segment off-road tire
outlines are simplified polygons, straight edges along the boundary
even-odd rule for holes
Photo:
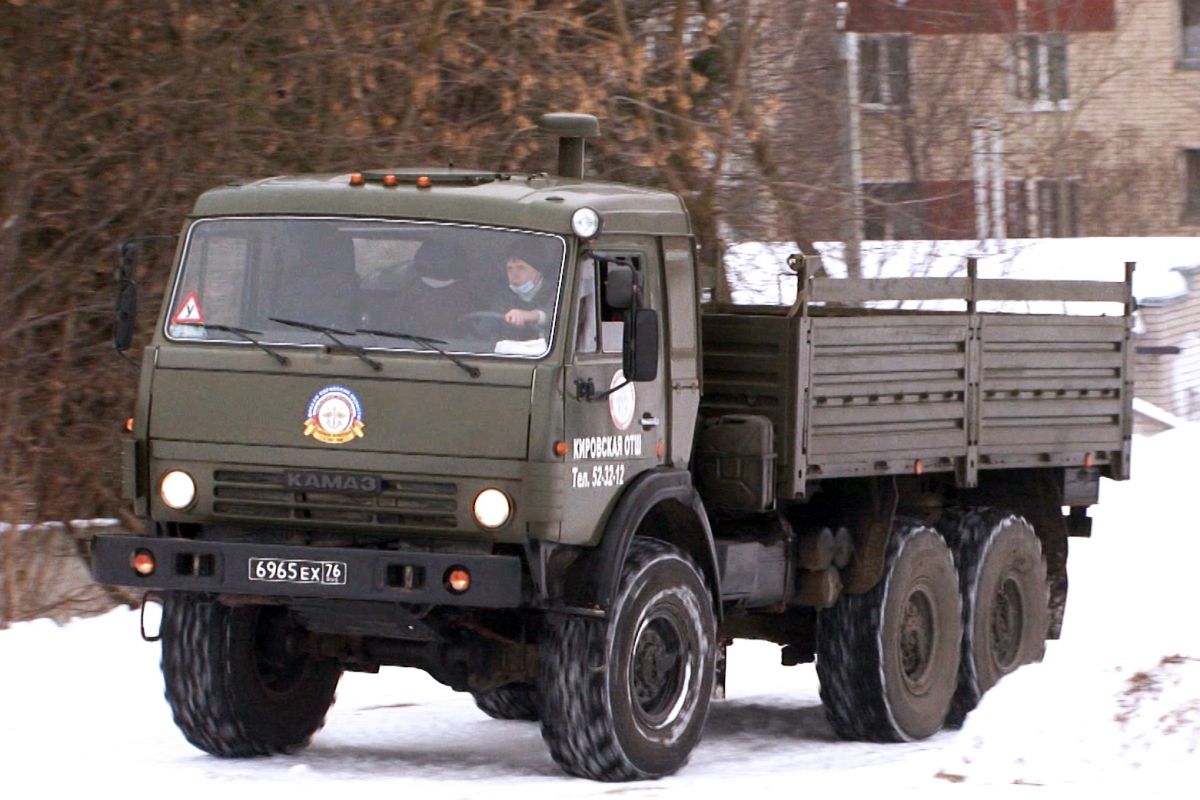
[[[1042,660],[1050,618],[1047,567],[1039,539],[1026,518],[990,507],[947,511],[939,525],[956,558],[962,597],[963,635],[958,684],[946,725],[960,728],[967,714],[976,707],[985,692],[1004,676],[1022,665]]]
[[[472,693],[477,707],[493,719],[504,720],[537,721],[539,718],[536,691],[532,685],[527,683],[511,683],[479,692]]]
[[[882,577],[869,592],[843,595],[835,605],[818,613],[816,664],[826,716],[835,733],[844,739],[884,742],[910,741],[928,737],[941,729],[957,685],[962,622],[957,575],[949,547],[937,531],[916,521],[897,519],[888,545]]]
[[[176,723],[190,743],[215,756],[237,758],[292,752],[305,746],[324,721],[325,714],[332,703],[341,672],[336,662],[308,655],[296,650],[306,634],[281,607],[263,606],[227,607],[204,595],[172,592],[164,598],[161,665],[165,683],[165,693]]]
[[[539,691],[543,736],[555,761],[569,774],[602,781],[622,781],[663,777],[682,768],[702,734],[712,693],[716,649],[714,604],[703,574],[686,554],[668,543],[640,537],[631,542],[618,589],[607,621],[559,614],[548,617],[539,649]]]

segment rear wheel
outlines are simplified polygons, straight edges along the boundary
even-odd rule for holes
[[[283,607],[268,606],[227,607],[206,596],[172,592],[164,600],[162,632],[162,667],[167,697],[176,723],[190,743],[211,754],[224,757],[245,757],[290,752],[305,746],[323,723],[341,674],[337,663],[307,653],[308,634]]]
[[[1004,676],[1025,664],[1042,660],[1049,623],[1047,569],[1039,539],[1025,518],[990,507],[947,512],[941,526],[956,555],[962,597],[964,631],[958,685],[946,724],[960,727],[968,713],[975,708],[985,692]]]
[[[511,683],[472,694],[478,708],[493,719],[535,721],[539,719],[536,694],[534,687],[527,683]]]
[[[715,618],[711,595],[702,574],[690,558],[670,544],[647,538],[635,538],[630,546],[617,595],[607,621],[565,615],[548,619],[539,649],[539,691],[543,736],[555,761],[569,774],[598,780],[621,781],[662,777],[681,768],[702,734],[712,693],[715,651]]]
[[[841,738],[883,742],[919,740],[939,731],[945,719],[956,687],[962,626],[957,578],[949,548],[937,531],[914,521],[897,520],[886,552],[883,576],[871,590],[862,594],[844,594],[833,607],[819,612],[817,630],[817,665],[821,696],[830,725]]]

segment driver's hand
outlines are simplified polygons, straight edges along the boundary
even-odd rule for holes
[[[521,327],[536,324],[539,319],[539,315],[537,311],[533,310],[511,309],[503,315],[505,322],[511,325]]]

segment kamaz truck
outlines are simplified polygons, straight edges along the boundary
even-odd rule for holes
[[[201,195],[180,234],[165,301],[141,360],[136,409],[123,453],[124,490],[146,530],[94,539],[93,576],[161,600],[162,673],[175,721],[189,742],[215,756],[239,758],[299,750],[321,726],[342,672],[413,666],[474,699],[486,715],[537,721],[554,760],[569,774],[610,782],[667,776],[682,767],[702,735],[710,702],[722,685],[724,647],[739,637],[777,642],[784,665],[815,663],[827,719],[839,738],[909,742],[959,724],[996,680],[1043,655],[1045,640],[1059,636],[1066,599],[1068,537],[1087,535],[1101,477],[1123,480],[1130,472],[1132,264],[1123,282],[982,280],[970,261],[955,278],[826,279],[806,254],[792,258],[798,293],[792,306],[724,306],[703,301],[696,241],[686,205],[675,193],[585,178],[584,140],[600,133],[594,116],[550,113],[540,124],[561,140],[555,174],[407,168],[267,179],[223,186]],[[127,247],[117,347],[129,348],[134,302]],[[1020,313],[1038,299],[1107,313]]]

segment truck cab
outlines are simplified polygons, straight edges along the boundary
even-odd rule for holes
[[[220,528],[292,526],[358,537],[412,535],[436,548],[452,542],[476,547],[529,541],[595,544],[603,511],[625,483],[647,468],[687,459],[688,442],[667,441],[670,412],[695,419],[698,397],[695,296],[686,213],[675,197],[562,179],[429,171],[272,180],[215,190],[201,197],[183,235],[176,272],[144,364],[142,404],[136,417],[130,492],[140,511],[162,525],[196,525],[203,537]],[[643,313],[642,361],[649,355],[651,380],[627,381],[621,368],[635,345],[624,332],[635,302]],[[687,321],[680,346],[660,353],[656,343],[668,313]],[[163,476],[178,471],[195,483],[194,496],[175,502],[160,491]],[[606,229],[584,239],[571,229],[577,211],[599,220]],[[611,304],[607,288],[618,271],[625,277],[624,309]],[[511,268],[528,273],[525,298],[507,278]],[[483,519],[475,501],[488,489],[483,502],[504,506]],[[675,293],[665,293],[667,259],[673,259]],[[359,480],[313,477],[313,469],[341,473]],[[316,205],[339,212],[308,213]]]

